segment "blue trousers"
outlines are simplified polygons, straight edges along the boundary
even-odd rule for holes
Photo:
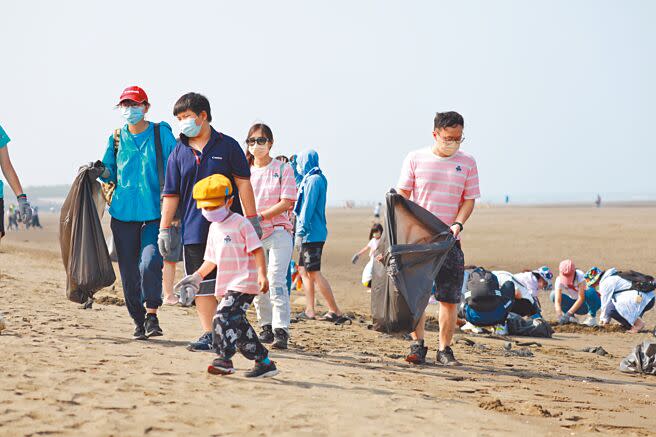
[[[588,314],[594,318],[601,307],[601,301],[599,296],[593,288],[588,288],[585,292],[585,301],[576,312],[577,315],[583,315]],[[565,294],[561,294],[561,308],[563,312],[568,312],[572,307],[576,301],[567,295]],[[550,297],[552,302],[555,302],[555,291],[552,291]]]
[[[162,305],[162,278],[163,260],[158,249],[157,240],[159,229],[159,220],[144,222],[123,222],[112,218],[111,227],[114,239],[126,305],[130,315],[137,325],[144,325],[146,311],[144,304],[150,309],[156,309]]]

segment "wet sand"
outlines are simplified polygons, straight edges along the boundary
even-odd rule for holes
[[[638,342],[652,338],[648,332],[631,336],[614,327],[605,330],[577,326],[559,330],[552,340],[537,339],[541,346],[513,346],[509,353],[503,339],[457,334],[456,355],[465,365],[451,370],[434,365],[437,332],[428,332],[429,365],[414,368],[403,361],[409,342],[369,330],[369,295],[359,283],[362,265],[351,266],[350,256],[365,243],[371,221],[369,210],[332,210],[329,214],[330,234],[323,265],[343,309],[355,316],[352,326],[336,326],[315,320],[293,324],[290,350],[270,354],[282,371],[276,378],[252,381],[239,376],[219,377],[205,373],[212,354],[187,352],[183,346],[201,333],[194,309],[164,307],[159,317],[166,336],[143,343],[131,340],[133,325],[122,302],[120,282],[98,294],[99,300],[90,311],[65,300],[65,276],[59,253],[56,216],[42,215],[45,230],[11,233],[0,244],[0,308],[8,327],[0,336],[0,435],[76,435],[95,436],[170,435],[377,435],[420,434],[499,435],[511,432],[550,435],[651,435],[656,424],[653,414],[656,378],[625,375],[617,370],[620,359]],[[515,271],[546,264],[555,269],[562,258],[570,257],[583,269],[592,265],[626,267],[653,273],[656,238],[656,207],[584,208],[479,208],[467,225],[463,243],[467,263]],[[602,346],[610,355],[602,356],[579,351],[586,346]],[[541,298],[547,318],[554,318],[546,293]],[[238,356],[234,362],[240,371],[250,368],[251,363]],[[524,348],[531,350],[533,357],[520,357],[511,352]],[[296,309],[302,309],[303,295],[293,292]],[[656,319],[651,311],[646,320],[652,329]],[[429,315],[435,315],[436,306],[428,306]],[[512,341],[531,341],[517,336]]]

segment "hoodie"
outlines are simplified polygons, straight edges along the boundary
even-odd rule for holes
[[[316,151],[312,150],[308,150],[300,153],[297,158],[296,165],[296,170],[302,178],[299,185],[298,198],[294,211],[297,218],[296,235],[302,238],[302,243],[325,242],[327,237],[327,225],[325,213],[327,186],[327,181],[319,166],[319,157]]]

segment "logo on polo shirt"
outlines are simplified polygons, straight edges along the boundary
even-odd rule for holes
[[[456,168],[457,173],[458,172],[461,172],[462,170],[462,168],[459,164]]]
[[[216,160],[221,160],[224,159],[220,156],[212,156],[211,159]]]
[[[278,173],[274,173],[273,177],[275,178],[279,178],[280,177]]]
[[[224,237],[224,242],[225,244],[229,244],[232,240],[230,236],[228,235],[226,235],[225,239]]]

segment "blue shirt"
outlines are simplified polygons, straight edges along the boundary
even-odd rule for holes
[[[0,124],[0,149],[4,148],[10,142],[10,138],[9,137],[4,130]],[[0,178],[0,199],[2,199],[4,190],[3,187],[3,182]]]
[[[117,155],[115,157],[113,134],[109,139],[105,154],[102,161],[110,173],[109,177],[101,179],[106,182],[114,182],[116,187],[109,212],[112,217],[118,220],[128,222],[142,222],[154,220],[161,218],[160,192],[154,132],[154,123],[151,122],[144,132],[134,135],[129,132],[127,123],[120,131],[120,143]],[[168,158],[177,143],[167,122],[160,122],[160,134],[165,172]]]
[[[193,197],[193,186],[199,181],[213,174],[221,174],[229,178],[233,186],[234,201],[232,207],[232,211],[242,214],[235,178],[250,179],[250,168],[244,152],[236,140],[211,128],[211,137],[201,153],[189,146],[187,137],[182,135],[171,155],[168,164],[164,195],[176,195],[180,197],[180,205],[183,239],[185,245],[206,243],[210,224],[202,215],[201,210],[196,207],[196,203]]]
[[[300,153],[297,157],[295,168],[302,179],[299,187],[298,198],[294,211],[297,217],[296,230],[296,235],[302,238],[302,242],[325,242],[327,238],[327,224],[325,212],[327,188],[327,179],[323,174],[319,167],[319,157],[316,151],[312,150],[308,150]]]

